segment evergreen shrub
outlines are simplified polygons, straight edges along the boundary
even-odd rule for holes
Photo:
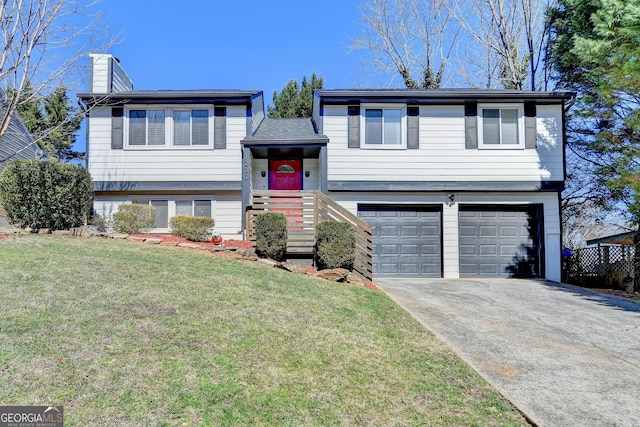
[[[178,215],[170,218],[170,227],[173,235],[179,236],[195,242],[207,241],[210,236],[210,230],[214,225],[214,219],[205,217],[195,217],[187,215]]]
[[[285,259],[287,245],[288,235],[286,218],[282,213],[272,212],[267,212],[257,216],[255,225],[256,239],[256,251],[259,256],[271,258],[275,260],[281,261]]]
[[[114,230],[121,233],[134,234],[148,231],[154,227],[155,217],[155,207],[150,205],[134,204],[121,204],[117,212],[113,214],[113,220]]]
[[[314,258],[315,264],[319,270],[330,268],[344,268],[352,271],[356,257],[355,242],[355,235],[351,225],[348,223],[333,221],[325,221],[316,225],[316,242]]]
[[[29,227],[35,229],[48,228],[54,230],[66,229],[87,224],[92,217],[93,211],[93,195],[92,180],[88,171],[79,165],[49,161],[27,160],[17,160],[8,164],[0,174],[0,198],[7,213],[7,220],[12,224],[25,228]]]

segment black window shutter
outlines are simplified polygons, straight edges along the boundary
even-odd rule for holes
[[[214,149],[226,149],[226,107],[214,107]]]
[[[348,148],[360,148],[360,106],[348,106]]]
[[[123,149],[123,107],[113,107],[111,111],[112,120],[111,127],[111,149]]]
[[[537,148],[536,136],[537,134],[536,120],[537,111],[535,102],[524,102],[525,124],[525,149],[533,149]]]
[[[478,149],[478,130],[477,103],[473,102],[474,103],[465,103],[465,148],[470,149]]]
[[[407,107],[407,149],[419,149],[419,107]]]

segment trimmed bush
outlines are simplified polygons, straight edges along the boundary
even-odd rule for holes
[[[29,227],[36,229],[47,228],[55,230],[85,225],[92,217],[93,209],[93,192],[91,176],[87,170],[81,166],[66,163],[29,160],[17,160],[7,165],[0,175],[0,198],[7,213],[8,222],[24,228]]]
[[[330,268],[344,268],[352,271],[356,256],[355,243],[355,235],[350,224],[342,222],[329,221],[319,223],[316,227],[316,244],[314,257],[316,266],[320,270]]]
[[[97,229],[98,231],[102,232],[106,232],[108,231],[110,226],[110,222],[108,218],[103,217],[97,214],[94,214],[93,218],[90,222],[90,224],[94,225]]]
[[[113,214],[113,218],[114,230],[121,233],[134,234],[148,231],[154,227],[155,217],[155,207],[150,205],[134,204],[121,204],[117,212]]]
[[[179,236],[195,242],[207,241],[210,236],[210,230],[214,225],[214,221],[212,218],[202,217],[196,217],[185,215],[178,215],[171,218],[169,223],[172,230],[173,235]]]
[[[285,259],[288,236],[286,217],[282,213],[270,212],[259,215],[256,219],[255,227],[256,237],[256,251],[259,256],[271,258],[280,261]]]

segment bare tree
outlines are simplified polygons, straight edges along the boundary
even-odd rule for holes
[[[445,0],[373,0],[362,5],[363,33],[351,43],[351,48],[358,50],[366,50],[370,54],[373,65],[380,69],[400,76],[406,88],[439,88],[442,84],[447,64],[455,45],[459,30],[445,6]]]
[[[556,0],[369,0],[362,5],[363,32],[352,43],[351,48],[365,50],[370,54],[371,61],[376,68],[401,77],[406,88],[437,88],[447,84],[492,88],[545,90],[548,83],[548,69],[545,59],[549,31],[545,14],[548,8]],[[447,73],[447,68],[455,69],[455,73]]]
[[[3,43],[0,53],[0,84],[5,88],[4,105],[0,119],[0,138],[7,130],[11,117],[15,112],[20,102],[28,102],[53,90],[63,81],[69,89],[73,89],[73,80],[80,80],[75,73],[81,65],[78,60],[93,50],[103,50],[108,48],[116,39],[108,40],[107,29],[101,27],[101,15],[94,10],[100,0],[0,0],[0,31]],[[32,90],[30,96],[24,96],[28,84]]]
[[[549,32],[545,13],[554,0],[461,0],[448,2],[449,13],[454,17],[469,38],[468,44],[480,48],[464,50],[468,54],[461,58],[465,64],[473,66],[465,69],[468,83],[474,86],[483,86],[489,88],[501,87],[507,89],[515,89],[546,90],[549,79],[545,53]],[[484,63],[477,60],[483,57]]]

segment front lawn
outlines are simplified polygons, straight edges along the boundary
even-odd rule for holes
[[[198,425],[476,425],[480,426],[527,424],[519,413],[443,344],[381,292],[299,276],[265,266],[171,248],[111,240],[49,236],[25,235],[0,240],[0,291],[3,297],[0,318],[0,405],[64,405],[65,426]]]

